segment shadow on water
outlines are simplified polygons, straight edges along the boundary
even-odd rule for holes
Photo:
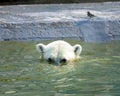
[[[44,62],[44,63],[39,62],[39,53],[36,52],[35,45],[39,42],[26,42],[4,41],[0,42],[0,92],[0,96],[32,96],[119,96],[120,94],[120,75],[119,77],[120,71],[120,48],[119,41],[104,44],[89,43],[82,42],[75,40],[70,40],[72,41],[66,40],[73,45],[77,43],[81,44],[83,46],[83,50],[81,55],[82,59],[78,61],[73,64],[69,64],[64,66],[55,66]],[[42,42],[46,44],[50,42],[51,41],[44,41]]]

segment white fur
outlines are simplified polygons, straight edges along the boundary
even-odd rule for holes
[[[68,43],[62,40],[60,40],[52,42],[47,45],[45,45],[41,43],[36,45],[36,47],[39,53],[40,52],[41,52],[43,56],[42,55],[43,59],[48,60],[48,58],[50,58],[54,59],[55,62],[60,62],[60,60],[64,58],[68,61],[66,62],[71,61],[78,59],[80,54],[82,50],[82,49],[81,45],[77,44],[73,46],[72,46]]]

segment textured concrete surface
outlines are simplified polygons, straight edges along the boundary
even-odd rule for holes
[[[96,3],[90,4],[92,3],[86,4],[63,4],[37,5],[24,5],[4,6],[0,6],[0,41],[17,40],[27,40],[29,41],[34,40],[55,39],[62,39],[67,38],[78,39],[83,40],[87,42],[108,42],[112,40],[120,40],[120,2],[109,2],[107,3]],[[96,16],[92,18],[91,18],[87,16],[87,11],[91,11],[90,12]]]

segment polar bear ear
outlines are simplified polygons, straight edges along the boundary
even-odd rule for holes
[[[77,44],[73,46],[75,54],[77,55],[75,56],[79,56],[82,50],[82,49],[81,45]]]
[[[44,53],[45,48],[46,46],[44,44],[40,43],[41,44],[37,44],[36,47],[37,51],[40,52]]]

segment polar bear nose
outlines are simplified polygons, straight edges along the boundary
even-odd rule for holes
[[[60,60],[60,63],[66,63],[68,61],[64,58]]]
[[[54,63],[54,60],[52,58],[48,58],[48,62],[49,64]]]
[[[55,60],[51,58],[48,58],[47,60],[49,64],[62,65],[66,65],[67,61],[68,60],[64,58],[59,60]]]
[[[58,65],[66,65],[67,61],[68,60],[64,58],[60,60],[56,62],[54,62]]]

